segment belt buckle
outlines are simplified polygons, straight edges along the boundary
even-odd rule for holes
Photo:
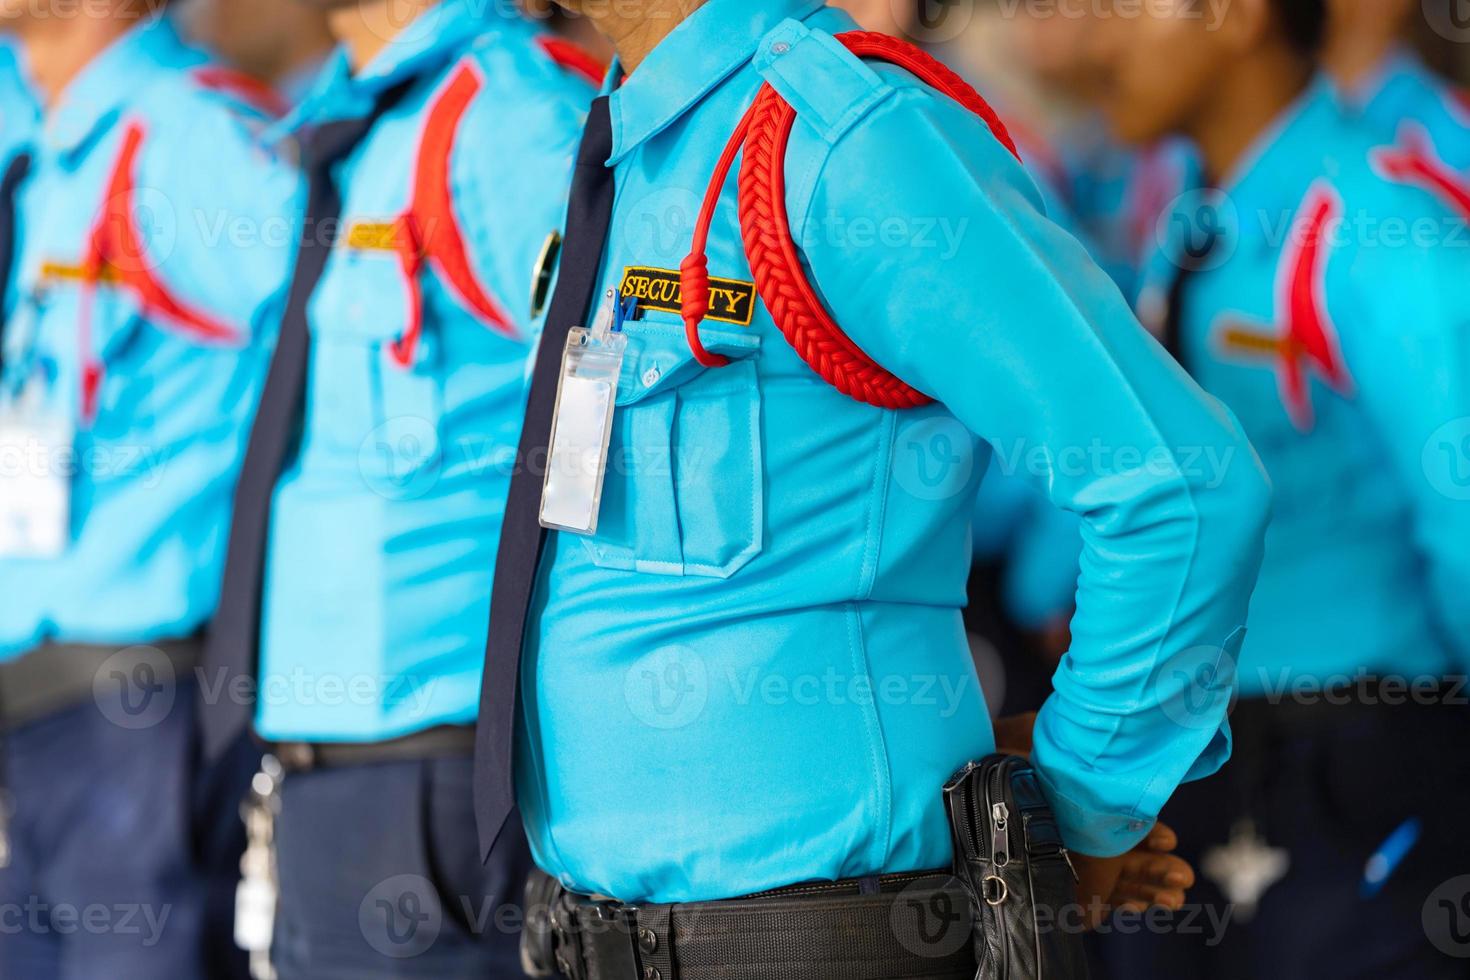
[[[614,902],[601,902],[593,904],[593,913],[597,924],[590,930],[584,929],[582,940],[584,956],[589,960],[596,958],[598,966],[598,976],[631,980],[652,980],[641,967],[639,950],[638,906]]]

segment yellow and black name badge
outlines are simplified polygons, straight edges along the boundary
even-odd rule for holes
[[[361,251],[396,251],[398,247],[398,223],[356,220],[349,223],[346,241],[349,249]]]
[[[678,315],[682,309],[682,292],[679,271],[648,267],[626,267],[620,288],[620,298],[637,297],[641,310],[656,310]],[[756,292],[754,283],[711,277],[711,287],[709,320],[745,326],[749,326],[753,319]]]

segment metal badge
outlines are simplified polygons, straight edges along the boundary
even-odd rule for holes
[[[1271,887],[1285,877],[1290,866],[1290,855],[1286,850],[1269,846],[1260,834],[1254,821],[1244,817],[1233,825],[1229,844],[1212,847],[1203,854],[1200,868],[1221,890],[1234,907],[1238,921],[1247,922],[1253,917],[1261,899]]]
[[[535,267],[532,283],[530,315],[533,320],[539,317],[544,312],[550,293],[553,280],[563,241],[560,231],[553,230],[547,237],[543,245]]]

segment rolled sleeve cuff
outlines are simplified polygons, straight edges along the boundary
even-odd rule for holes
[[[1126,853],[1142,841],[1157,821],[1159,812],[1172,794],[1172,787],[1166,794],[1159,789],[1164,784],[1155,779],[1134,808],[1122,811],[1083,801],[1088,781],[1073,774],[1049,773],[1043,763],[1037,763],[1038,773],[1058,822],[1063,840],[1070,849],[1089,856],[1111,857]],[[1190,782],[1205,778],[1217,772],[1230,757],[1232,742],[1228,723],[1222,723],[1187,770],[1180,782]],[[1039,744],[1039,756],[1044,759],[1047,754]],[[1068,792],[1066,787],[1076,787],[1084,792]]]
[[[1097,857],[1113,857],[1130,851],[1144,840],[1156,819],[1137,813],[1124,814],[1104,813],[1075,800],[1062,791],[1054,781],[1041,772],[1041,780],[1056,817],[1064,841],[1069,849],[1085,855]]]

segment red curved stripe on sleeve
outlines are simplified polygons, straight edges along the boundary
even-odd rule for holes
[[[1282,259],[1285,272],[1283,280],[1286,335],[1281,348],[1280,382],[1285,406],[1298,430],[1309,431],[1313,424],[1313,412],[1308,389],[1308,372],[1317,371],[1334,389],[1345,394],[1352,389],[1352,384],[1325,301],[1325,276],[1330,251],[1329,230],[1341,213],[1341,202],[1329,188],[1315,188],[1303,203],[1300,220]]]
[[[101,217],[93,236],[93,248],[103,264],[115,270],[122,287],[138,295],[145,314],[164,318],[183,332],[205,341],[228,343],[240,342],[240,331],[200,310],[175,295],[158,279],[135,221],[135,166],[145,135],[143,124],[134,122],[127,128],[122,149],[109,183]]]
[[[470,65],[462,65],[429,109],[416,162],[411,201],[408,210],[399,220],[398,249],[414,253],[401,255],[405,273],[411,280],[411,292],[416,297],[416,278],[423,262],[431,263],[464,304],[499,332],[512,337],[515,330],[501,303],[480,283],[474,271],[465,238],[454,209],[450,172],[457,129],[477,92],[482,88],[480,77]],[[415,299],[409,327],[391,353],[401,366],[411,363],[421,329],[422,303]]]
[[[266,115],[277,118],[284,116],[289,110],[289,105],[280,93],[268,84],[246,73],[225,66],[213,65],[195,69],[192,76],[203,87],[211,90],[226,92]]]
[[[87,239],[83,265],[84,275],[78,313],[78,338],[81,363],[81,416],[84,425],[90,425],[96,416],[104,366],[93,346],[93,318],[96,289],[106,269],[116,273],[119,288],[135,292],[145,316],[165,318],[185,332],[211,342],[237,342],[238,331],[198,310],[173,295],[156,277],[134,219],[135,165],[146,135],[142,122],[133,121],[125,128],[121,150],[105,189],[105,196],[97,221]]]
[[[1381,148],[1373,152],[1373,161],[1379,172],[1390,179],[1428,191],[1452,208],[1461,219],[1470,224],[1470,179],[1456,172],[1441,160],[1429,145],[1417,141],[1413,144]]]
[[[202,68],[194,68],[194,81],[210,90],[229,94],[256,110],[279,119],[292,109],[279,92],[255,76],[220,65],[207,65]]]
[[[608,66],[584,49],[569,40],[548,35],[537,36],[536,42],[555,63],[595,86],[600,86],[605,78]]]

